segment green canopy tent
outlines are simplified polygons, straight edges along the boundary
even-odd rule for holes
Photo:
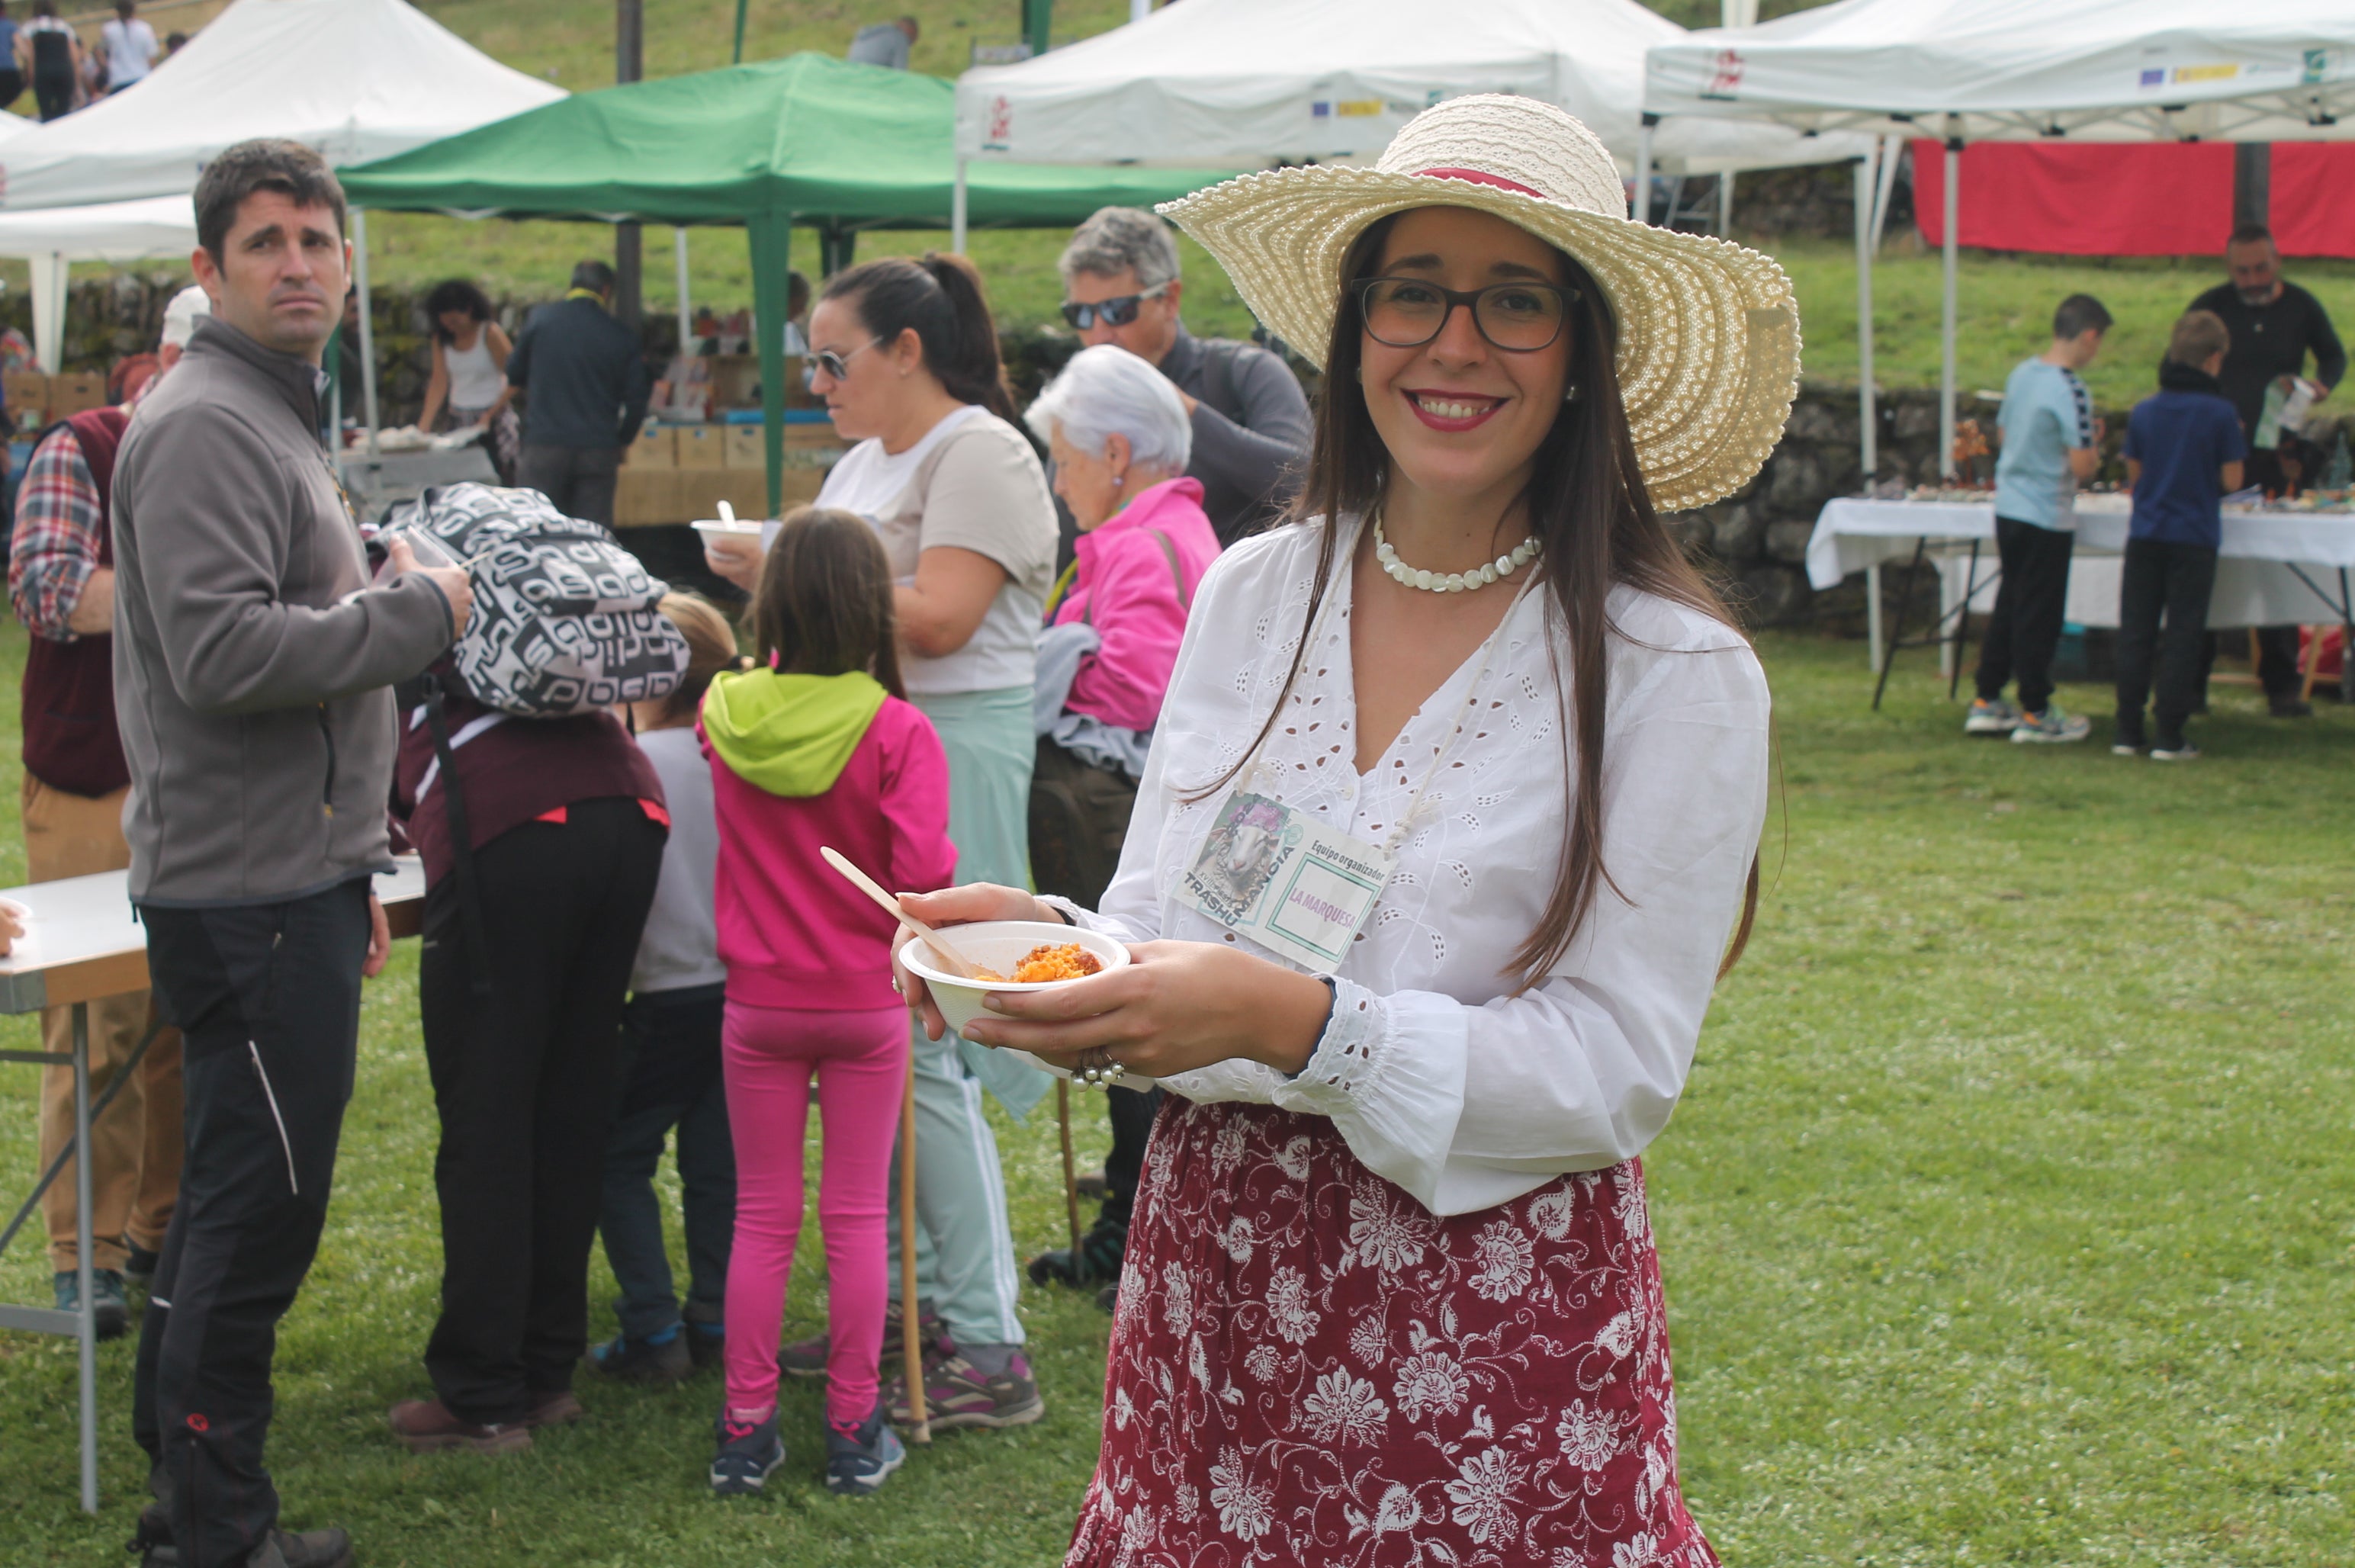
[[[588,91],[406,153],[339,170],[360,240],[360,288],[367,289],[364,209],[677,225],[742,225],[748,231],[755,288],[770,510],[777,509],[783,485],[783,338],[791,229],[809,226],[828,237],[827,261],[845,254],[857,229],[950,229],[954,188],[954,85],[945,80],[804,53],[780,59]],[[967,223],[997,228],[1068,227],[1106,204],[1151,207],[1225,176],[1216,171],[996,165],[974,171],[967,193]],[[375,425],[372,352],[368,353],[369,423]]]

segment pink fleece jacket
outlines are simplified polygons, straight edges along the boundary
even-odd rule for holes
[[[1202,507],[1203,486],[1195,479],[1181,477],[1143,490],[1128,506],[1076,540],[1077,576],[1054,616],[1057,624],[1086,619],[1102,637],[1102,648],[1082,662],[1067,698],[1066,708],[1122,729],[1145,731],[1156,723],[1186,624],[1188,603],[1220,547]],[[1155,535],[1156,530],[1170,539],[1185,580],[1185,602],[1181,603],[1170,561]]]
[[[928,719],[909,702],[887,696],[831,788],[822,795],[799,798],[773,795],[738,775],[705,744],[712,770],[720,848],[715,893],[718,936],[729,997],[759,1007],[849,1012],[898,1006],[889,963],[896,923],[820,859],[819,847],[830,845],[894,891],[932,891],[951,884],[957,857],[948,834],[949,776],[943,749]]]

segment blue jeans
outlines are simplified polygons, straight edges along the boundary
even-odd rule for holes
[[[638,1339],[660,1333],[682,1321],[653,1179],[671,1128],[677,1128],[677,1161],[683,1189],[684,1223],[690,1277],[683,1315],[690,1321],[718,1325],[724,1320],[725,1288],[736,1205],[736,1171],[720,1066],[722,987],[716,986],[635,995],[624,1008],[623,1029],[629,1054],[626,1081],[606,1152],[600,1227],[610,1265],[623,1292],[615,1303],[622,1332]]]

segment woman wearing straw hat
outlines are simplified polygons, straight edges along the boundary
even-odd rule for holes
[[[1298,522],[1231,548],[1201,583],[1118,875],[1096,913],[1001,888],[962,888],[910,903],[932,921],[1056,914],[1129,941],[1135,965],[1051,991],[1003,997],[968,1035],[1098,1081],[1149,1075],[1173,1091],[1155,1130],[1112,1341],[1102,1454],[1068,1563],[1713,1564],[1678,1490],[1665,1309],[1638,1157],[1677,1104],[1715,980],[1747,934],[1766,790],[1768,693],[1753,654],[1658,521],[1745,484],[1777,440],[1795,387],[1799,341],[1788,281],[1769,259],[1628,221],[1610,155],[1569,115],[1523,98],[1455,100],[1412,121],[1372,169],[1292,168],[1228,181],[1168,210],[1217,256],[1271,331],[1323,350],[1328,379]],[[1246,819],[1266,863],[1238,882],[1224,856]]]

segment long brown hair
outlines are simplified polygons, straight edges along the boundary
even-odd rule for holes
[[[1616,325],[1597,284],[1573,259],[1557,251],[1576,300],[1571,308],[1569,385],[1575,389],[1536,451],[1530,480],[1520,497],[1530,532],[1543,543],[1542,581],[1564,627],[1566,646],[1548,639],[1559,691],[1565,693],[1566,830],[1546,911],[1506,965],[1520,992],[1533,987],[1564,956],[1592,912],[1600,886],[1613,884],[1603,857],[1604,759],[1607,688],[1608,593],[1621,583],[1734,624],[1732,615],[1666,530],[1649,498],[1636,455],[1615,372]],[[1389,455],[1357,385],[1362,359],[1357,283],[1373,274],[1396,214],[1371,224],[1346,253],[1307,472],[1288,522],[1327,518],[1302,634],[1282,690],[1249,752],[1201,793],[1209,794],[1235,778],[1268,737],[1299,677],[1313,627],[1339,562],[1340,517],[1369,513],[1380,501],[1389,468]],[[1721,976],[1739,960],[1753,930],[1758,894],[1758,867],[1753,854],[1739,924],[1719,972]],[[1571,678],[1561,678],[1566,652]]]
[[[995,323],[980,275],[970,261],[961,255],[927,252],[921,259],[884,258],[850,268],[829,279],[821,296],[824,300],[849,299],[868,333],[887,348],[910,329],[918,334],[924,365],[954,400],[984,408],[1008,423],[1019,424],[1005,376]]]
[[[759,658],[781,671],[827,676],[860,671],[872,675],[892,696],[905,698],[897,654],[892,576],[883,546],[862,517],[843,509],[804,507],[788,515],[766,560],[751,609]]]

